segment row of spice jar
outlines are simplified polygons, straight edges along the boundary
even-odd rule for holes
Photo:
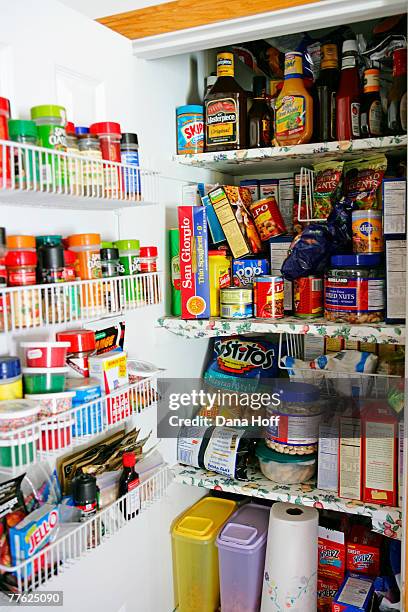
[[[24,286],[45,283],[56,283],[78,279],[85,280],[137,274],[157,271],[157,246],[140,247],[139,240],[131,239],[112,242],[102,242],[100,234],[75,234],[64,239],[59,235],[30,236],[26,235],[9,235],[6,240],[5,228],[0,228],[0,286]]]
[[[46,154],[38,155],[34,150],[28,149],[24,154],[16,147],[13,161],[5,154],[0,161],[0,180],[10,186],[13,175],[16,187],[23,188],[66,188],[73,194],[95,197],[118,197],[121,191],[137,200],[141,192],[139,164],[138,139],[136,133],[122,133],[120,124],[116,122],[99,122],[88,126],[76,126],[71,122],[67,122],[65,108],[57,105],[39,105],[31,108],[31,120],[10,119],[10,101],[5,98],[0,98],[0,139],[9,140],[27,145],[37,145],[57,151],[71,153],[66,162],[61,158]],[[119,162],[126,164],[126,168],[120,170],[107,162]],[[14,172],[11,171],[11,163],[14,163]]]

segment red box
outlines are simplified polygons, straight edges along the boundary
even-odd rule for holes
[[[318,533],[318,570],[319,576],[328,578],[328,577],[337,579],[340,583],[344,578],[346,567],[346,550],[345,537],[343,532],[337,531],[319,526]]]
[[[328,577],[322,576],[318,573],[317,588],[317,612],[331,612],[332,608],[332,603],[337,592],[342,582],[332,577]]]
[[[397,481],[398,461],[398,420],[396,415],[386,404],[386,400],[377,401],[367,401],[363,404],[361,413],[362,425],[363,483],[363,501],[367,503],[396,506],[398,495]]]
[[[347,570],[361,574],[366,574],[372,576],[377,576],[380,571],[380,564],[381,552],[382,536],[371,531],[363,525],[357,525],[352,527],[347,544]]]

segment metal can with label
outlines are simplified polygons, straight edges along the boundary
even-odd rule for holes
[[[269,239],[286,233],[286,227],[277,202],[274,196],[271,196],[252,203],[250,207],[250,211],[253,217],[257,229],[261,239],[261,241],[268,241]]]
[[[246,289],[238,287],[229,287],[220,290],[220,314],[222,318],[245,319],[253,317],[253,312],[252,289]]]
[[[284,317],[284,280],[282,276],[262,276],[254,279],[254,316],[258,318],[267,318],[278,319]]]
[[[311,276],[299,278],[294,281],[293,311],[295,316],[301,318],[311,318],[318,317],[323,315],[323,280],[321,277]]]

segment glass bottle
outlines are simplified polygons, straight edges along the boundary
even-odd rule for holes
[[[360,137],[360,82],[357,64],[357,42],[354,40],[347,40],[343,42],[342,54],[342,67],[339,87],[336,98],[336,136],[338,141],[349,140]]]
[[[135,469],[136,457],[134,452],[125,452],[122,457],[123,469],[119,483],[119,497],[126,496],[121,503],[121,508],[126,521],[135,517],[138,513],[140,508],[139,477]]]
[[[249,148],[270,147],[273,135],[273,116],[266,98],[266,77],[262,76],[255,76],[253,80],[253,92],[254,94],[253,103],[248,115]]]
[[[361,137],[375,137],[383,135],[383,115],[380,94],[380,70],[372,68],[364,71],[364,91],[361,104],[361,111],[360,115],[361,121]]]
[[[339,83],[338,50],[336,44],[328,43],[322,45],[321,52],[321,61],[320,74],[316,84],[319,101],[319,107],[317,131],[317,141],[322,142],[332,141],[336,140],[336,95]]]
[[[402,134],[407,132],[407,48],[403,48],[394,50],[393,57],[393,81],[388,94],[388,111],[387,116],[388,130],[390,134],[395,135]]]

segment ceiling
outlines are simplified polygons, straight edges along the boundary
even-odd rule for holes
[[[93,19],[125,12],[139,9],[144,7],[161,4],[169,0],[59,0],[65,5]]]

